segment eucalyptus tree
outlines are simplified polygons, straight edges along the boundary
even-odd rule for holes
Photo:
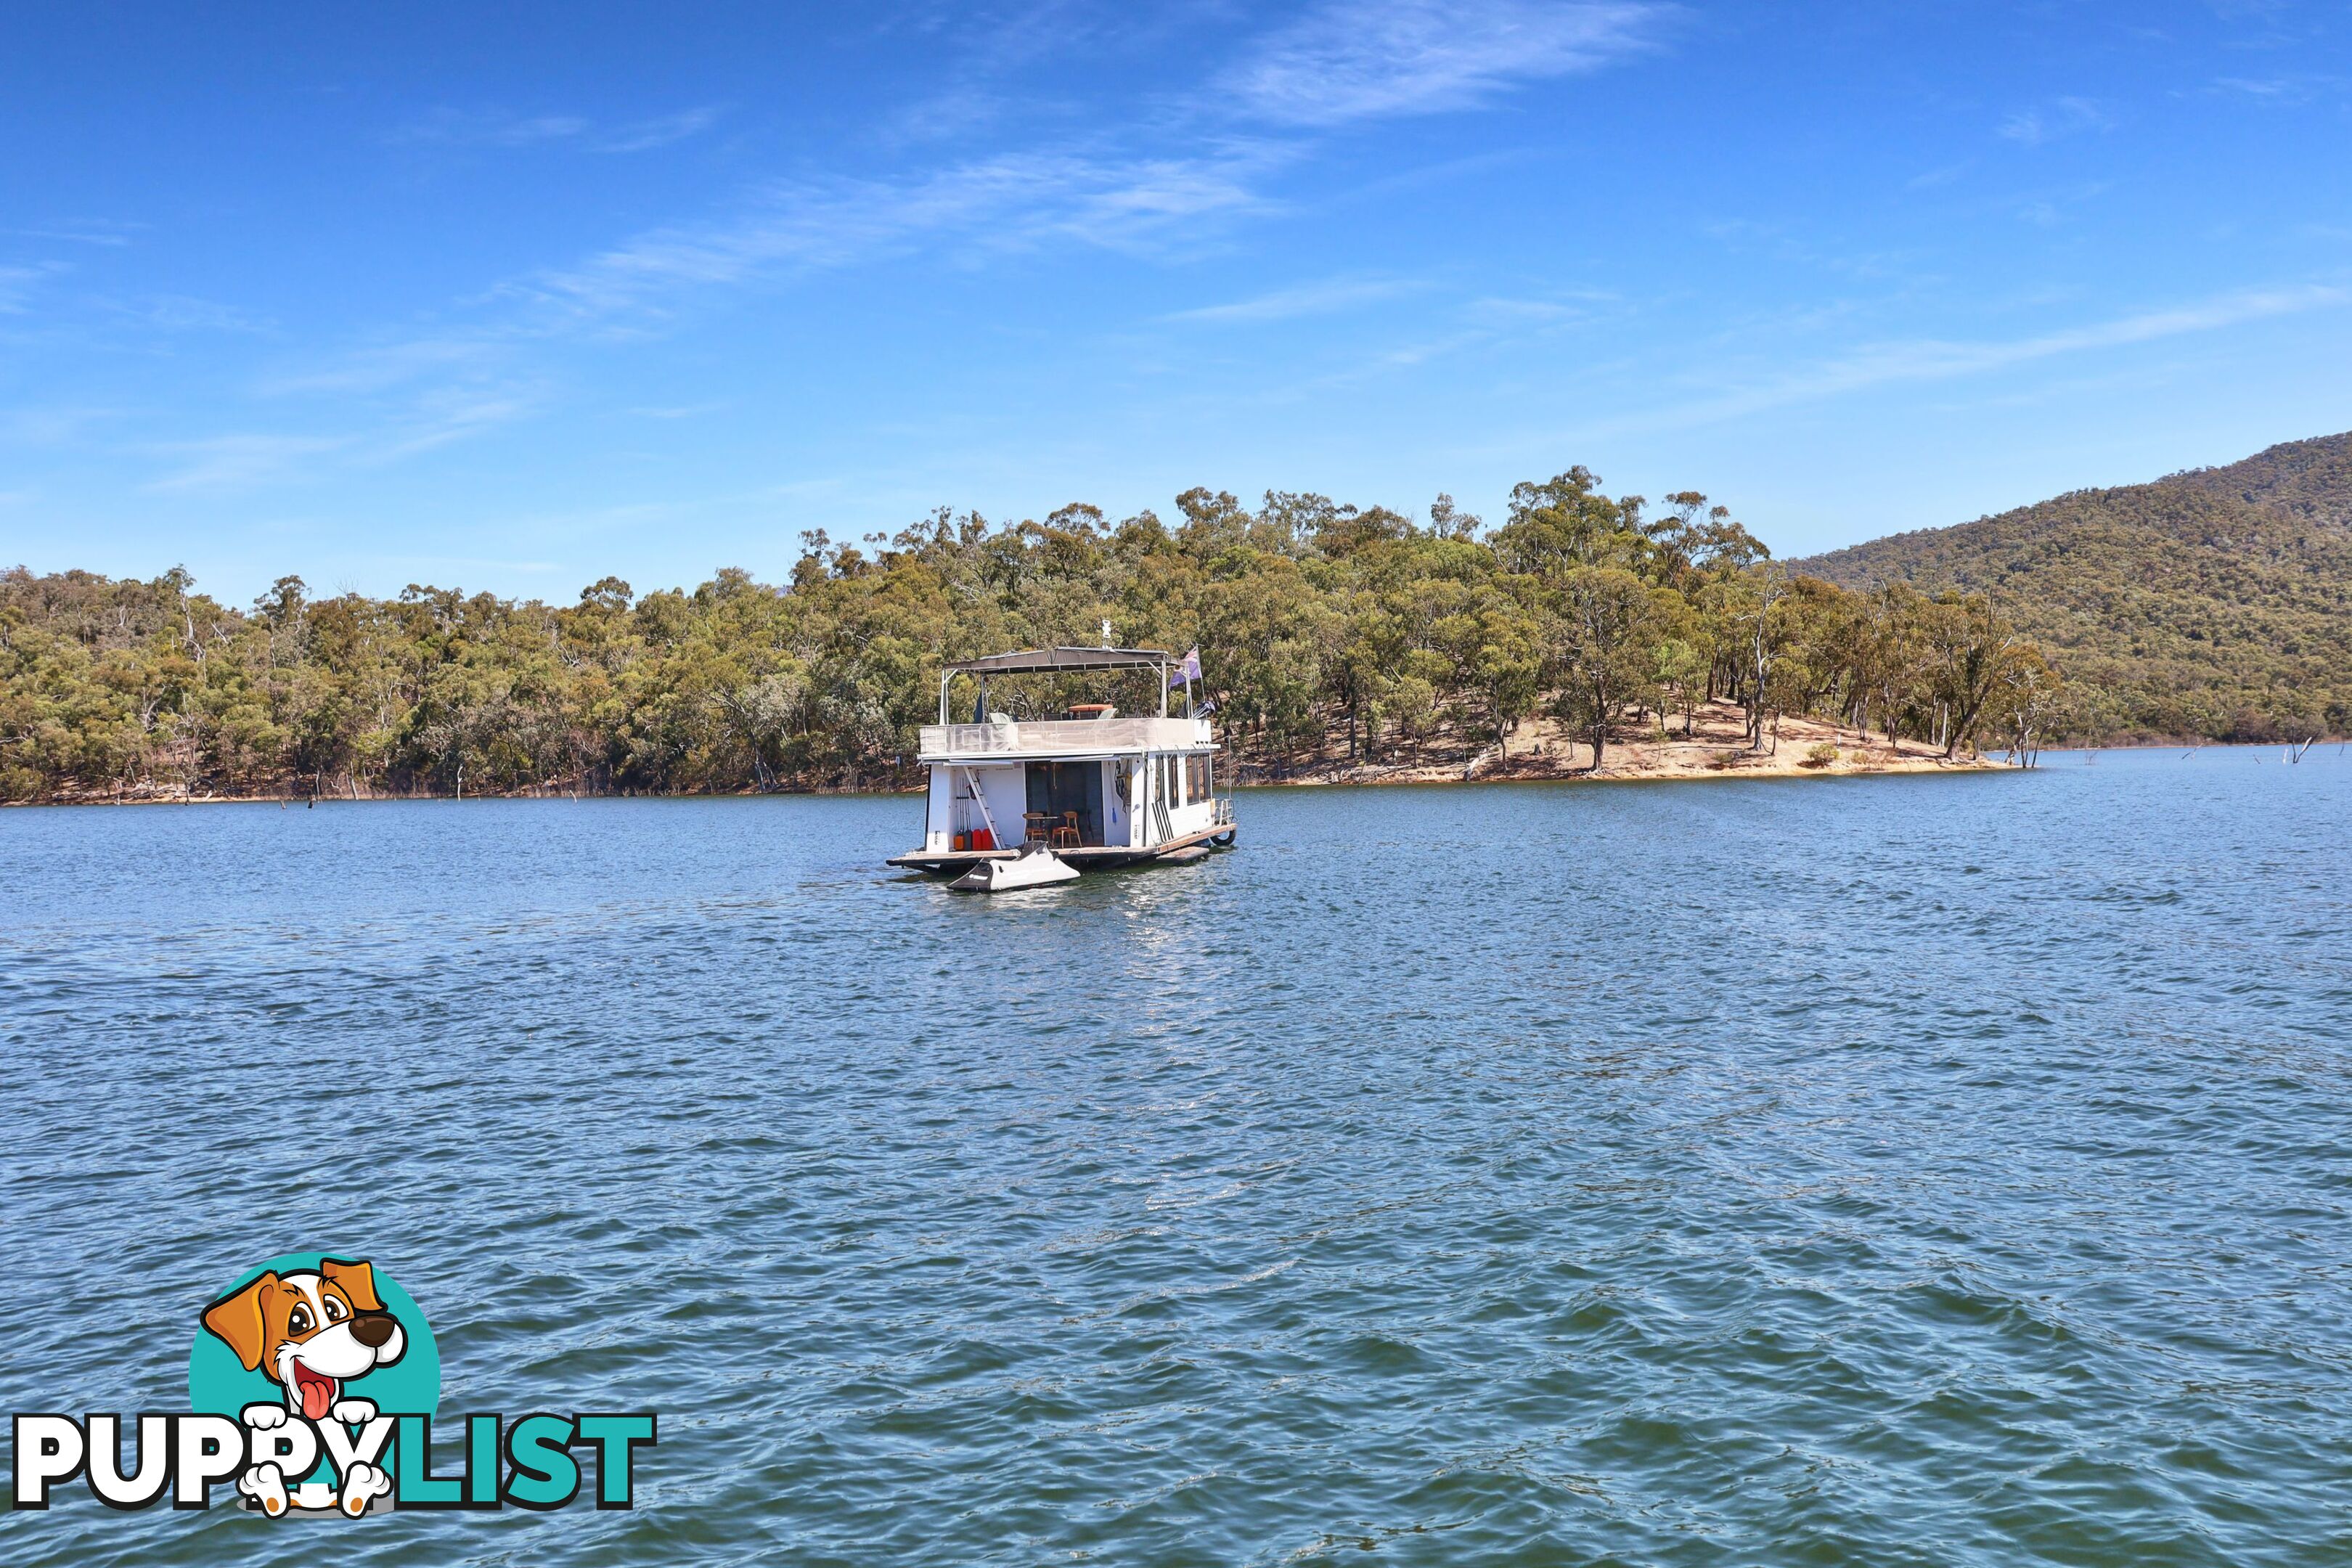
[[[1629,702],[1662,704],[1657,679],[1660,648],[1675,628],[1682,597],[1671,588],[1654,588],[1633,571],[1615,565],[1578,565],[1560,573],[1554,584],[1561,637],[1560,661],[1564,681],[1557,708],[1563,719],[1584,729],[1592,754],[1591,768],[1597,772],[1603,764],[1610,730]]]
[[[1511,491],[1507,521],[1495,533],[1492,542],[1499,565],[1512,574],[1540,575],[1580,566],[1637,570],[1645,565],[1649,544],[1639,525],[1639,499],[1613,500],[1601,491],[1597,477],[1580,466],[1544,482],[1521,482]]]
[[[1928,603],[1919,621],[1930,682],[1938,710],[1944,755],[1949,757],[1973,740],[1979,721],[1996,692],[2018,678],[2020,661],[2029,656],[2038,662],[2042,658],[2008,621],[1997,615],[1988,595],[1946,592]]]

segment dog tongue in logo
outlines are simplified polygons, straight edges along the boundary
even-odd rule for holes
[[[313,1422],[324,1420],[331,1408],[337,1387],[336,1380],[318,1374],[298,1361],[292,1368],[304,1417]]]

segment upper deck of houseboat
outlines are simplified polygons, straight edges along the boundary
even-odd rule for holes
[[[919,761],[926,764],[987,762],[1035,758],[1071,761],[1151,752],[1183,752],[1215,748],[1209,720],[1177,717],[1129,717],[1110,716],[921,726]]]

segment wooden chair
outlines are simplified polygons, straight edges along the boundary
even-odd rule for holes
[[[1082,835],[1078,823],[1078,812],[1069,811],[1063,814],[1063,823],[1052,828],[1052,847],[1055,848],[1074,848],[1081,847]]]
[[[1051,843],[1048,825],[1050,819],[1046,814],[1042,812],[1025,812],[1024,816],[1024,842]]]

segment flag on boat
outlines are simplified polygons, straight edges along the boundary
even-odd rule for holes
[[[1198,649],[1195,647],[1189,651],[1179,667],[1170,673],[1168,684],[1171,689],[1179,685],[1184,685],[1202,679]]]

